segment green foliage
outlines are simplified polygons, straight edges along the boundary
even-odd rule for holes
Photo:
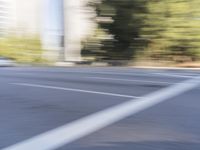
[[[101,0],[101,2],[91,2],[90,5],[95,7],[97,15],[96,20],[100,29],[107,34],[103,39],[99,39],[98,43],[101,43],[101,47],[98,46],[98,51],[92,51],[98,56],[105,59],[125,59],[127,60],[134,59],[137,54],[143,54],[138,56],[141,57],[145,56],[152,58],[155,60],[159,59],[175,61],[194,61],[200,59],[200,8],[199,10],[200,0]]]
[[[0,39],[0,56],[2,56],[10,58],[15,60],[18,62],[34,63],[41,62],[43,61],[42,56],[42,51],[41,44],[39,38],[35,37],[6,37],[8,38],[4,38]]]
[[[199,58],[200,50],[200,27],[199,29],[200,21],[200,10],[198,7],[200,4],[200,0],[164,0],[160,1],[156,0],[149,0],[147,6],[148,10],[147,19],[145,20],[146,26],[143,30],[142,37],[149,38],[149,43],[148,48],[151,52],[151,57],[156,57],[163,56],[169,59],[170,58],[175,61],[178,56],[180,58],[176,61],[186,61],[179,56],[185,56],[183,57],[191,60],[195,60]]]
[[[107,33],[107,37],[101,42],[102,46],[101,49],[101,53],[96,53],[102,55],[102,58],[107,59],[118,59],[116,60],[124,59],[122,60],[132,59],[134,55],[136,50],[143,50],[145,45],[145,41],[141,38],[140,33],[142,28],[144,24],[144,20],[145,16],[144,13],[146,13],[145,0],[102,0],[102,2],[95,5],[92,5],[96,7],[98,25],[103,31]]]

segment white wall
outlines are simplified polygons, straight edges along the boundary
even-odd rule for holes
[[[68,61],[80,61],[81,59],[81,40],[88,36],[93,30],[95,26],[96,25],[92,22],[90,22],[89,18],[93,15],[92,11],[89,13],[85,6],[88,0],[65,0],[65,4],[64,8],[65,14],[65,60]]]
[[[43,0],[42,7],[42,13],[41,15],[43,19],[42,18],[42,23],[41,25],[42,29],[41,33],[43,46],[44,50],[45,48],[44,57],[52,60],[56,60],[60,59],[64,60],[64,50],[62,45],[61,47],[61,42],[64,35],[64,11],[63,0]],[[61,57],[62,54],[62,59]]]
[[[95,25],[89,21],[89,17],[91,17],[92,13],[88,13],[85,9],[85,5],[88,0],[64,0],[64,4],[63,9],[65,10],[60,10],[56,13],[51,14],[51,9],[57,9],[52,6],[46,4],[58,1],[58,3],[62,0],[8,0],[11,2],[12,10],[11,12],[12,16],[12,28],[16,33],[20,35],[29,34],[40,34],[43,43],[43,47],[47,50],[44,55],[45,56],[53,57],[52,56],[56,59],[63,48],[64,59],[63,59],[67,61],[81,60],[81,54],[80,56],[81,48],[81,40],[85,38],[89,34],[90,34]],[[59,47],[61,42],[59,38],[63,33],[65,36],[65,48]],[[63,27],[58,24],[51,25],[51,22],[48,20],[53,20],[56,22],[61,22],[64,27],[64,34],[63,31]],[[59,19],[59,14],[64,15],[63,22]],[[56,18],[55,14],[58,15]]]
[[[41,1],[43,0],[10,0],[12,7],[12,22],[12,28],[14,28],[18,34],[37,34],[40,32],[41,18]]]
[[[9,26],[10,26],[10,13],[9,15],[10,9],[10,5],[9,0],[0,0],[0,37],[1,37],[7,34]]]

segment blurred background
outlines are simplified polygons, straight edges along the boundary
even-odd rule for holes
[[[12,60],[17,63],[40,64],[65,64],[70,63],[91,65],[90,64],[122,65],[138,65],[169,66],[200,67],[200,1],[198,0],[103,0],[10,0],[0,0],[0,59],[4,58]]]

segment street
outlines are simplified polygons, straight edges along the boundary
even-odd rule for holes
[[[200,150],[200,70],[170,69],[145,69],[113,67],[70,67],[66,68],[46,67],[2,67],[0,70],[0,149],[7,150],[51,150],[55,149],[62,150],[161,150]]]

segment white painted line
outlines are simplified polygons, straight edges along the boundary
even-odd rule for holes
[[[104,92],[94,91],[86,90],[78,89],[68,88],[60,87],[45,85],[36,84],[22,83],[10,83],[12,84],[20,86],[26,86],[30,87],[43,88],[49,89],[60,90],[68,91],[79,92],[85,93],[96,94],[111,96],[121,97],[128,98],[141,98],[141,97],[129,95],[120,94],[112,93]]]
[[[163,71],[161,72],[157,72],[149,70],[144,72],[122,72],[100,71],[94,71],[90,70],[86,71],[85,69],[85,71],[73,70],[65,70],[61,71],[45,71],[43,72],[54,73],[75,73],[92,74],[109,75],[124,75],[146,77],[151,77],[149,76],[156,77],[162,77],[162,76],[166,77],[183,78],[193,78],[194,76],[188,74],[187,76],[187,74],[171,73],[163,73]],[[33,74],[29,72],[21,73],[21,72],[17,74]],[[126,71],[125,69],[124,71]]]
[[[153,71],[154,72],[147,70],[149,71],[141,72],[118,72],[110,71],[106,71],[86,70],[80,71],[82,70],[64,70],[62,71],[47,71],[49,72],[58,73],[62,72],[63,73],[77,73],[90,74],[94,74],[109,75],[124,75],[135,76],[133,75],[139,76],[143,76],[145,77],[154,76],[152,77],[157,76],[161,76],[157,74]]]
[[[92,133],[101,129],[107,126],[117,122],[127,117],[137,113],[148,108],[160,103],[166,100],[181,94],[199,86],[200,82],[200,77],[192,79],[186,81],[169,87],[148,95],[144,98],[139,101],[130,101],[110,108],[91,115],[78,120],[55,129],[39,135],[9,147],[2,149],[3,150],[51,150],[56,149],[72,142]]]
[[[171,73],[174,75],[178,75],[192,77],[199,76],[200,74],[200,73],[188,73],[182,72],[184,73]]]
[[[170,77],[183,78],[196,78],[194,76],[182,75],[177,74],[165,73],[152,73],[156,75],[160,75]]]
[[[152,73],[152,71],[140,72],[141,73],[137,72],[138,73],[134,72],[128,72],[124,73],[126,72],[121,73],[117,72],[111,72],[95,71],[87,71],[89,72],[83,71],[63,71],[66,73],[78,73],[91,74],[95,74],[110,75],[124,75],[135,76],[133,75],[137,76],[150,77],[148,76],[157,77],[165,76],[169,77],[182,78],[192,78],[192,76],[182,75],[178,75],[170,73],[162,73],[158,72],[158,73],[153,71]]]
[[[76,70],[72,71],[66,70],[62,72],[65,73],[78,73],[91,74],[95,74],[110,75],[131,75],[132,77],[132,75],[147,76],[151,75],[149,72],[148,75],[146,71],[145,74],[141,73],[139,73],[133,72],[135,73],[129,72],[130,73],[126,72],[127,73],[123,72],[119,73],[121,72],[115,72],[101,71],[94,71],[90,70],[86,71],[74,71]],[[155,76],[154,74],[153,76]]]
[[[174,83],[166,82],[156,81],[142,80],[138,80],[126,79],[112,78],[97,77],[86,77],[84,78],[94,79],[105,80],[120,81],[134,82],[147,83],[152,83],[156,84],[154,83],[161,84],[176,84]]]

